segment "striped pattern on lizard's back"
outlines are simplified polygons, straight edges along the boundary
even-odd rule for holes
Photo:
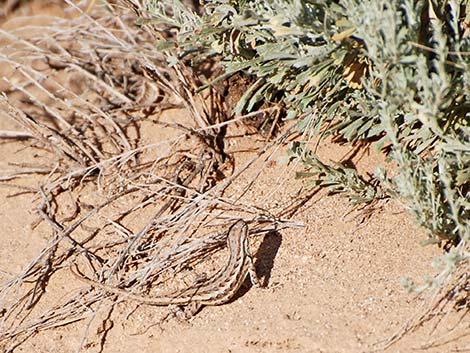
[[[191,304],[195,307],[191,311],[197,311],[203,305],[220,305],[228,302],[236,293],[246,278],[249,273],[253,286],[260,287],[260,283],[257,277],[249,247],[248,225],[241,219],[233,224],[229,229],[227,236],[227,246],[230,254],[228,264],[213,276],[210,280],[188,288],[181,292],[166,296],[150,298],[130,293],[122,289],[109,286],[95,281],[73,271],[72,272],[76,277],[92,286],[111,293],[124,296],[125,298],[137,301],[145,304],[161,306],[172,305],[187,305]]]

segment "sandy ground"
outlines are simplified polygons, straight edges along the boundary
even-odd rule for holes
[[[218,307],[206,307],[188,324],[173,320],[162,324],[152,314],[166,309],[142,306],[134,312],[136,305],[131,302],[120,303],[109,321],[114,326],[106,338],[104,352],[285,352],[357,352],[370,349],[371,345],[393,334],[416,310],[421,300],[405,292],[399,282],[401,276],[410,276],[418,280],[431,271],[430,262],[441,253],[437,248],[419,246],[419,241],[426,238],[424,233],[414,225],[410,216],[394,201],[385,202],[362,222],[363,213],[351,212],[347,200],[321,192],[314,195],[293,218],[304,224],[303,228],[287,229],[278,234],[255,240],[252,246],[258,273],[267,285],[263,289],[250,288],[232,302]],[[18,190],[4,183],[0,191],[1,207],[0,211],[1,239],[0,267],[3,280],[20,271],[38,254],[50,233],[47,226],[41,225],[33,231],[29,225],[36,220],[31,195],[7,197]],[[293,179],[293,169],[274,161],[266,168],[249,196],[255,205],[275,204],[289,198],[301,188],[301,182]],[[19,352],[73,352],[86,332],[86,320],[80,323],[41,333],[18,349]],[[28,161],[28,151],[19,142],[5,142],[0,145],[1,164],[3,169],[8,161]],[[48,294],[50,303],[84,286],[68,274],[59,279],[61,292]],[[406,352],[424,342],[424,337],[414,335],[406,338],[391,350]],[[85,351],[99,352],[100,342],[96,334],[100,320],[95,320],[92,324]],[[342,149],[325,141],[322,149],[327,157],[340,153]],[[1,121],[2,129],[15,129],[7,122]],[[372,157],[364,157],[361,163],[374,162]],[[240,183],[251,180],[248,173]],[[238,162],[249,156],[239,155]]]
[[[84,336],[88,336],[82,352],[362,352],[374,348],[373,344],[388,337],[400,328],[422,303],[421,299],[406,293],[400,284],[400,278],[406,275],[418,280],[432,271],[430,264],[433,259],[442,253],[437,247],[420,247],[419,242],[426,238],[424,232],[413,224],[413,218],[393,200],[384,201],[367,218],[360,212],[351,212],[347,200],[319,191],[292,217],[306,226],[284,230],[280,233],[256,239],[252,245],[258,271],[267,288],[245,288],[231,303],[216,307],[206,307],[188,324],[174,320],[161,324],[153,315],[166,309],[147,306],[136,307],[135,303],[124,301],[117,306],[104,324],[113,326],[102,342],[98,333],[103,331],[102,320],[96,319],[87,328],[88,320],[40,333],[18,348],[16,352],[75,352]],[[38,253],[47,241],[50,231],[47,226],[41,225],[33,230],[30,225],[36,220],[33,197],[29,194],[10,197],[19,190],[10,184],[2,182],[0,190],[0,274],[2,282],[21,271]],[[301,189],[301,181],[294,179],[294,167],[282,165],[274,159],[266,167],[248,196],[252,203],[266,208],[277,207]],[[0,142],[0,169],[9,168],[8,163],[33,161],[30,151],[17,141],[5,140]],[[405,338],[389,350],[395,352],[411,352],[427,340],[426,332],[420,331]],[[83,284],[66,274],[58,280],[62,291],[48,294],[50,302],[59,301],[64,295],[83,288]],[[320,157],[333,159],[346,154],[348,150],[324,140],[320,145]],[[371,152],[355,160],[361,170],[372,170],[380,157]],[[0,123],[0,129],[13,130],[19,128],[4,118]],[[239,153],[234,156],[238,164],[250,157],[249,153]],[[23,186],[36,185],[38,179],[34,177],[22,181]],[[257,170],[253,169],[246,174],[240,184],[248,182]],[[434,351],[448,351],[454,347],[454,342]],[[147,138],[152,139],[152,124],[146,127]],[[277,157],[283,156],[284,147],[277,152]]]

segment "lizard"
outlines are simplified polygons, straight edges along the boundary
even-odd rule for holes
[[[93,280],[83,275],[76,272],[71,269],[72,273],[82,281],[94,287],[113,294],[121,295],[127,299],[133,300],[145,304],[159,306],[167,306],[171,305],[186,306],[184,313],[186,318],[190,317],[197,313],[204,306],[213,306],[225,304],[230,301],[239,289],[249,274],[252,284],[256,287],[261,287],[252,258],[249,247],[248,225],[241,219],[231,225],[227,233],[227,246],[230,254],[228,264],[208,280],[189,287],[180,293],[174,293],[167,296],[155,297],[147,297],[140,295],[130,293],[123,289],[110,286]]]

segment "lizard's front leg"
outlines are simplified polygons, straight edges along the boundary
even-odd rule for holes
[[[201,309],[203,305],[199,302],[195,301],[187,304],[188,305],[181,306],[173,304],[169,306],[170,309],[174,314],[178,320],[183,321],[190,321]]]

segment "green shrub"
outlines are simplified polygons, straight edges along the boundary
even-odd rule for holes
[[[253,75],[257,80],[238,103],[234,113],[249,111],[261,100],[279,99],[287,110],[286,119],[297,119],[299,130],[310,136],[312,132],[335,136],[353,144],[365,142],[384,152],[391,163],[379,167],[373,179],[366,182],[354,171],[335,162],[337,167],[331,167],[321,161],[299,141],[292,146],[291,157],[303,160],[306,170],[297,175],[314,179],[313,183],[332,188],[336,192],[345,192],[353,202],[369,202],[383,195],[376,190],[378,185],[403,203],[429,233],[430,242],[467,242],[470,238],[470,72],[469,68],[470,30],[470,5],[468,1],[438,3],[408,0],[374,1],[351,0],[318,2],[305,0],[237,1],[220,0],[206,1],[200,16],[179,1],[161,1],[149,0],[147,10],[152,22],[165,26],[172,34],[161,41],[162,48],[172,48],[175,60],[199,61],[209,57],[218,58],[225,68],[225,77],[239,71]],[[468,258],[468,254],[463,252],[454,257],[453,265]]]

